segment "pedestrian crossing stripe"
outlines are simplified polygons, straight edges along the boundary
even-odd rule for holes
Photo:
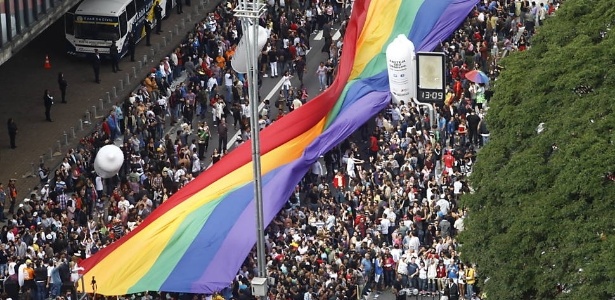
[[[317,34],[314,38],[315,41],[318,41],[323,39],[323,30],[319,30]],[[341,34],[339,30],[338,29],[332,37],[333,40],[338,40],[341,36]]]

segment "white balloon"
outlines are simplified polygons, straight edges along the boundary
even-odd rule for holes
[[[411,102],[411,98],[416,97],[416,58],[414,45],[405,35],[401,34],[387,46],[386,52],[387,66],[390,90],[392,94],[394,103],[399,104],[400,101],[407,103]]]
[[[252,38],[253,32],[253,25],[248,25],[249,28],[247,32],[244,32],[242,37],[239,43],[231,60],[231,64],[233,69],[238,73],[244,73],[242,74],[248,73],[246,56],[247,52],[247,37],[251,41],[255,40]],[[258,34],[257,52],[260,52],[265,45],[269,37],[269,31],[265,28],[261,26],[257,25],[258,29],[257,36]]]
[[[94,168],[97,174],[103,178],[110,178],[116,175],[119,171],[124,161],[124,155],[121,149],[114,145],[106,145],[99,150],[96,156],[94,163]]]

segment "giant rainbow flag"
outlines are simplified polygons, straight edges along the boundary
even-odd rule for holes
[[[95,275],[98,294],[119,295],[146,291],[213,293],[230,285],[242,263],[256,242],[256,227],[252,180],[251,149],[249,143],[244,143],[181,190],[153,212],[140,226],[118,241],[105,248],[82,263],[86,283]],[[400,34],[406,34],[415,45],[417,51],[430,51],[453,32],[471,11],[477,0],[356,0],[344,40],[344,47],[336,79],[329,89],[308,103],[261,132],[264,214],[267,225],[285,204],[295,186],[310,167],[321,155],[342,141],[370,118],[387,106],[390,100],[385,55],[386,46]]]

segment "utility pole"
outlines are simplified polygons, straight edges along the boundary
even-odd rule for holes
[[[253,295],[264,300],[267,294],[267,277],[266,270],[264,225],[262,190],[261,158],[260,151],[259,113],[258,108],[259,104],[258,87],[258,55],[261,51],[258,49],[258,34],[259,20],[266,10],[266,5],[258,0],[240,0],[235,10],[235,16],[241,20],[244,36],[245,34],[247,50],[246,53],[246,58],[248,73],[248,90],[251,114],[250,121],[252,157],[254,182],[254,192],[256,208],[256,212],[257,244],[256,243],[257,256],[258,276],[252,280],[252,285]]]

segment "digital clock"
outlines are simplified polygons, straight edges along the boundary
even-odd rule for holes
[[[419,52],[417,55],[417,62],[416,66],[417,70],[417,100],[422,103],[442,103],[445,99],[445,60],[446,56],[442,53],[434,52]]]
[[[420,102],[425,102],[429,103],[434,102],[443,102],[445,97],[445,93],[441,90],[420,89],[419,87],[418,91],[417,100]]]

